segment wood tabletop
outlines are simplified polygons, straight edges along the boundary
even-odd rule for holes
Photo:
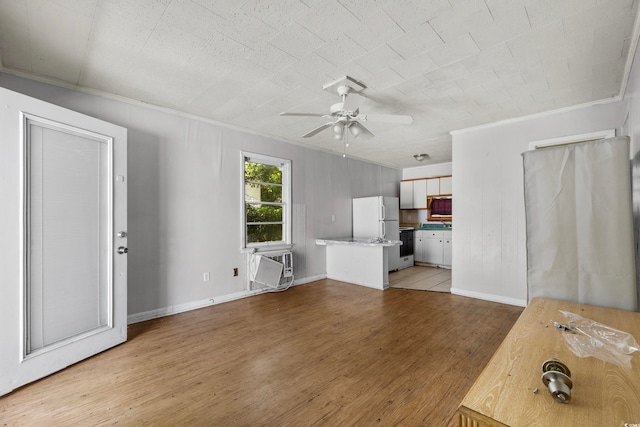
[[[568,324],[568,320],[559,310],[568,311],[631,334],[640,341],[640,313],[623,311],[535,297],[529,304],[461,403],[460,414],[460,424],[464,426],[463,419],[477,421],[468,425],[549,426],[611,426],[640,425],[640,352],[633,353],[631,370],[590,357],[580,359],[567,346],[562,336],[563,332],[553,326],[551,320]],[[573,384],[570,403],[566,404],[555,401],[541,380],[543,362],[552,357],[558,359],[569,367]]]

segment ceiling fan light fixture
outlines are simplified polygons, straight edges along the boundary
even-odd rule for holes
[[[334,139],[336,140],[340,140],[344,137],[343,136],[342,134],[336,134],[338,133],[334,134]]]
[[[352,123],[349,127],[349,130],[352,136],[354,137],[358,137],[362,132],[362,128],[356,123]]]
[[[420,154],[416,154],[413,156],[418,162],[422,162],[424,160],[429,157],[429,155],[424,153]]]
[[[341,122],[337,122],[333,127],[333,130],[336,136],[341,136],[344,130],[344,126]]]

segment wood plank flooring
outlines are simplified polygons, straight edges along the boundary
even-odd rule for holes
[[[521,313],[521,308],[442,293],[392,289],[381,291],[330,280],[323,280],[291,288],[285,292],[265,294],[128,326],[130,341],[0,398],[0,426],[59,426],[154,425],[252,426],[363,425],[447,426],[463,397]]]

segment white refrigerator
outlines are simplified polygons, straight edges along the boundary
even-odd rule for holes
[[[372,197],[357,198],[353,199],[353,238],[381,238],[389,240],[400,240],[399,231],[399,198],[395,197],[376,196]],[[389,271],[396,271],[400,266],[400,251],[399,246],[393,246],[388,248],[388,265]]]

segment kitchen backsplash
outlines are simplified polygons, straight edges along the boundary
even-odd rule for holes
[[[400,222],[410,224],[419,224],[427,222],[427,210],[408,210],[404,209],[400,210],[401,214]]]
[[[405,210],[400,210],[400,226],[405,227],[409,227],[420,228],[424,224],[430,223],[437,224],[442,224],[438,221],[427,221],[427,210]],[[452,224],[452,222],[445,222],[448,224]]]

